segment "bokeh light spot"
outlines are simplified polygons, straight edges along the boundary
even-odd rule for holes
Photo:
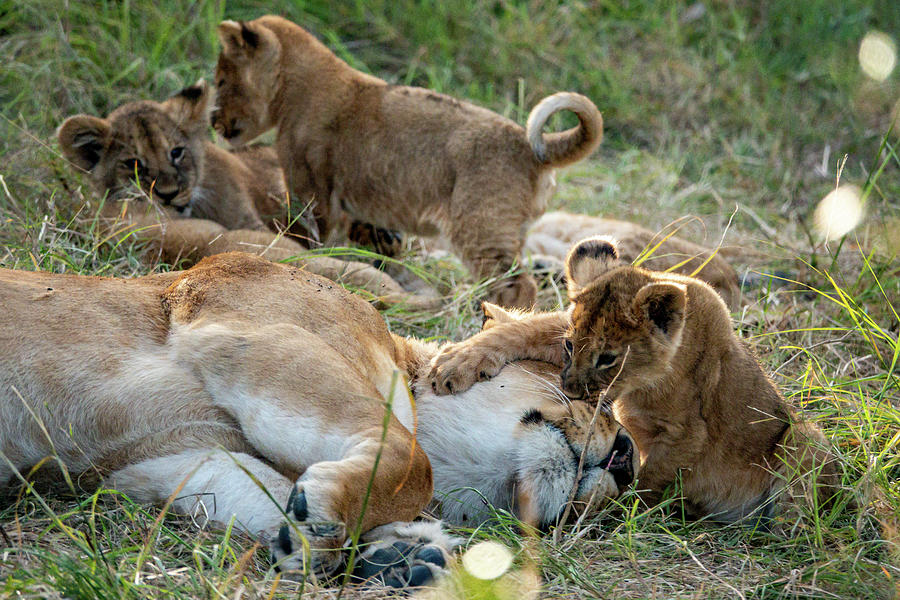
[[[858,55],[861,68],[866,75],[879,82],[886,80],[893,70],[897,61],[897,49],[894,40],[886,34],[879,32],[868,32],[861,42]]]
[[[487,580],[496,579],[509,570],[513,561],[513,554],[508,548],[498,542],[490,541],[484,541],[473,546],[466,551],[461,560],[463,568],[470,574],[478,579]]]
[[[861,190],[855,185],[843,185],[832,191],[821,200],[814,214],[814,224],[816,229],[827,241],[838,238],[846,234],[859,224],[862,219],[864,212]]]

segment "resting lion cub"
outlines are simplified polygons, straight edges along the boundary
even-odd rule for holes
[[[173,265],[182,260],[192,263],[203,257],[234,250],[259,253],[272,260],[283,260],[308,251],[292,238],[277,235],[268,228],[285,229],[289,225],[284,178],[273,149],[255,147],[232,153],[218,147],[208,139],[208,107],[211,95],[203,80],[160,103],[149,101],[132,102],[115,109],[106,119],[82,114],[68,118],[59,128],[58,137],[62,153],[73,165],[89,173],[89,180],[96,195],[105,199],[101,216],[118,229],[124,224],[141,236],[154,242],[163,260]],[[434,299],[413,297],[388,275],[365,263],[345,261],[324,257],[307,257],[296,262],[312,272],[365,289],[387,304],[399,302],[425,307],[434,306]]]
[[[444,519],[472,526],[487,518],[485,500],[540,527],[557,521],[572,493],[582,509],[591,508],[591,500],[618,495],[637,473],[629,434],[611,416],[582,402],[562,403],[545,379],[558,377],[558,368],[535,363],[508,366],[496,378],[450,398],[435,398],[425,379],[437,345],[394,335],[373,306],[329,281],[293,267],[237,252],[207,257],[191,269],[128,280],[0,270],[0,451],[0,486],[54,454],[74,473],[99,469],[109,484],[139,501],[162,503],[174,496],[173,510],[227,523],[233,515],[238,526],[269,541],[275,563],[285,569],[300,569],[304,560],[298,530],[310,541],[312,569],[319,574],[333,573],[342,561],[341,549],[359,523],[367,541],[390,542],[398,536],[415,545],[419,536],[442,541],[435,527],[410,523],[434,499]],[[444,560],[440,551],[419,548],[396,566],[397,585],[419,581]],[[377,554],[361,567],[364,577],[377,572]],[[262,482],[277,504],[258,488],[243,469]],[[367,509],[360,515],[371,483]],[[284,527],[283,503],[290,522]]]
[[[559,93],[544,99],[531,112],[526,129],[488,110],[425,89],[393,85],[351,68],[302,28],[278,16],[267,16],[248,22],[223,21],[217,29],[222,47],[216,68],[217,108],[213,115],[214,126],[231,144],[243,145],[270,128],[277,127],[276,147],[291,190],[302,202],[313,197],[323,236],[343,209],[356,219],[425,236],[443,234],[475,277],[500,276],[519,259],[527,225],[542,214],[555,187],[553,169],[585,159],[602,140],[602,119],[592,101],[575,93]],[[537,287],[529,273],[496,284],[491,297],[502,305],[532,307]],[[544,135],[541,131],[551,115],[560,110],[574,111],[581,124],[566,132]]]
[[[787,485],[796,494],[809,479],[822,484],[806,491],[819,507],[831,498],[839,482],[834,461],[821,430],[801,417],[787,404],[744,343],[734,333],[724,302],[706,283],[684,276],[655,272],[620,264],[616,247],[605,238],[591,238],[574,245],[567,258],[566,274],[571,304],[567,312],[532,314],[508,314],[492,306],[487,309],[498,323],[467,341],[445,348],[433,362],[432,385],[439,394],[467,389],[476,379],[491,377],[506,361],[524,358],[542,359],[562,366],[562,391],[578,399],[606,389],[615,415],[634,435],[640,452],[642,473],[637,487],[648,490],[647,499],[654,503],[665,488],[680,478],[689,514],[727,522],[771,514],[777,493]]]
[[[562,272],[566,255],[574,243],[589,237],[603,235],[614,239],[621,260],[631,264],[645,251],[661,243],[659,247],[642,263],[642,267],[659,271],[670,269],[674,272],[689,275],[699,267],[709,257],[711,250],[674,236],[663,241],[666,235],[657,233],[634,223],[613,219],[557,211],[544,214],[531,226],[526,237],[525,248],[535,263],[557,263]],[[732,311],[739,310],[741,305],[741,293],[737,273],[720,254],[715,254],[697,275],[697,278],[707,282],[721,295],[726,304]]]

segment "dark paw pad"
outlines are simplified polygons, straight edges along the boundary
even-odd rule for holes
[[[444,553],[437,547],[423,544],[412,544],[401,541],[396,541],[390,545],[368,550],[359,558],[353,572],[353,577],[358,581],[375,582],[391,588],[400,589],[424,586],[433,581],[446,565]]]
[[[305,491],[301,491],[298,493],[295,486],[291,491],[287,504],[285,512],[292,516],[298,521],[302,522],[307,520],[308,512],[307,500],[306,498]]]

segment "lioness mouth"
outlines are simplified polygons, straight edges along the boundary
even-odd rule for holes
[[[617,435],[610,453],[601,461],[600,465],[605,465],[603,468],[613,475],[616,485],[621,488],[631,483],[633,479],[633,471],[632,467],[634,452],[634,448],[633,444],[627,436],[620,432]]]

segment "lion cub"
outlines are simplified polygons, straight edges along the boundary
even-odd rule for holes
[[[722,297],[731,311],[739,310],[741,305],[741,290],[735,270],[719,253],[708,259],[712,250],[675,236],[665,239],[665,234],[656,232],[631,222],[559,211],[545,213],[530,227],[526,238],[525,249],[531,256],[534,264],[559,265],[559,272],[563,270],[566,255],[574,243],[589,237],[602,235],[614,238],[620,259],[631,264],[649,250],[659,245],[641,264],[646,268],[661,271],[670,269],[681,274],[690,274],[706,262],[696,277],[710,284]]]
[[[270,128],[277,127],[276,147],[290,188],[301,203],[313,198],[321,235],[325,237],[343,210],[356,219],[425,236],[444,235],[475,277],[502,276],[519,259],[527,225],[542,214],[555,187],[553,170],[587,157],[602,140],[602,118],[591,100],[575,93],[559,93],[544,99],[531,111],[526,129],[491,111],[425,89],[393,85],[353,69],[302,28],[278,16],[267,16],[248,22],[223,21],[217,29],[222,46],[216,69],[217,109],[213,114],[214,127],[232,144],[242,145]],[[532,307],[537,290],[532,276],[522,272],[513,279],[496,283],[490,297],[506,306]],[[552,114],[564,109],[575,113],[581,124],[565,132],[543,135],[542,129]]]
[[[284,178],[274,149],[254,146],[233,153],[218,147],[208,139],[208,106],[212,95],[203,80],[160,103],[149,101],[130,102],[119,107],[106,118],[82,114],[68,118],[59,128],[58,137],[62,153],[75,166],[88,172],[90,184],[97,196],[105,199],[101,215],[113,227],[121,227],[123,220],[137,235],[153,242],[162,259],[171,264],[198,261],[204,257],[227,251],[243,251],[262,255],[271,260],[283,260],[308,252],[295,238],[276,235],[275,231],[299,233],[289,215]],[[387,304],[400,302],[415,306],[434,307],[436,299],[410,295],[388,275],[365,263],[344,261],[325,256],[303,258],[294,263],[326,277],[363,288]]]
[[[537,358],[563,366],[561,378],[563,392],[578,399],[605,390],[618,420],[633,433],[639,449],[642,471],[638,488],[650,491],[644,495],[650,503],[658,501],[666,487],[680,479],[688,513],[726,522],[772,515],[777,494],[787,486],[793,494],[806,494],[819,507],[832,497],[839,483],[836,465],[821,431],[798,415],[785,401],[743,341],[735,335],[724,302],[706,283],[686,276],[654,272],[620,263],[616,246],[604,238],[590,238],[575,245],[567,256],[566,274],[571,306],[565,313],[513,314],[488,305],[491,326],[470,340],[446,348],[433,360],[432,385],[440,394],[468,388],[477,378],[492,377],[503,364],[514,359]],[[813,479],[821,485],[803,487]]]

